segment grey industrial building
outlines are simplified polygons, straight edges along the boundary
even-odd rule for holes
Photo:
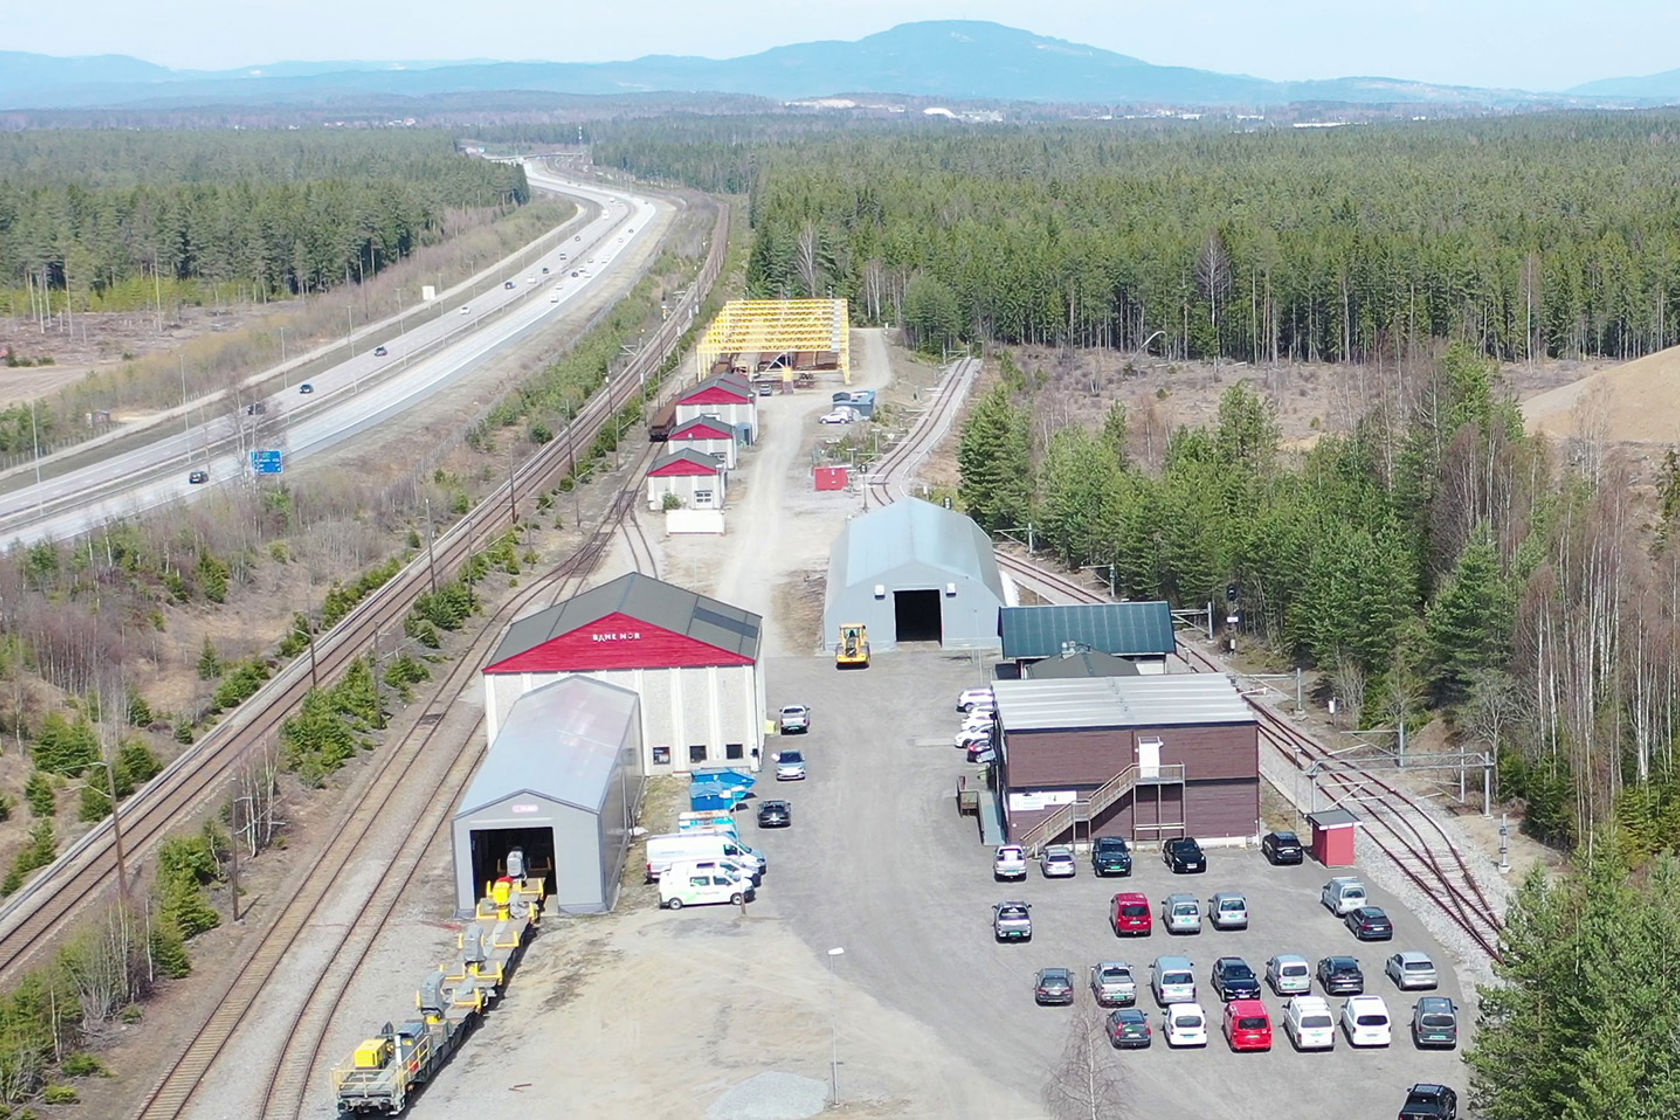
[[[824,647],[831,650],[838,644],[840,625],[864,623],[874,652],[890,650],[903,641],[936,641],[945,649],[997,649],[999,610],[1010,600],[1012,590],[1000,573],[989,537],[970,518],[924,501],[907,498],[850,520],[831,548],[824,611]]]
[[[1013,662],[1024,676],[1038,676],[1028,670],[1032,663],[1087,649],[1132,661],[1140,674],[1164,674],[1168,657],[1177,650],[1170,606],[1166,601],[1126,601],[1113,603],[1010,606],[999,612],[998,629],[1004,660]]]
[[[508,852],[521,848],[529,873],[546,872],[549,907],[576,913],[599,913],[613,908],[643,786],[640,702],[635,692],[583,676],[569,676],[518,697],[456,810],[451,826],[458,910],[471,911],[489,883],[505,872]]]

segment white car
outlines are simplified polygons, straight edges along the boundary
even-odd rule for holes
[[[809,733],[811,710],[807,705],[784,705],[778,712],[779,732],[784,735]]]
[[[1065,845],[1052,845],[1045,848],[1040,858],[1041,875],[1046,878],[1075,877],[1077,865],[1072,847]]]
[[[1024,880],[1027,874],[1027,863],[1025,850],[1020,846],[1006,845],[998,847],[994,860],[994,879],[999,880]]]
[[[470,314],[470,305],[463,305],[459,310],[461,315],[466,315]]]
[[[1207,1046],[1208,1042],[1205,1012],[1198,1003],[1171,1003],[1163,1011],[1163,1032],[1169,1047]]]
[[[1285,1007],[1283,1017],[1283,1028],[1296,1050],[1330,1050],[1334,1048],[1335,1022],[1330,1005],[1324,998],[1310,995],[1299,995],[1289,1000]]]
[[[1345,917],[1350,911],[1367,905],[1367,895],[1365,885],[1354,877],[1340,876],[1331,879],[1321,890],[1321,904],[1338,917]]]
[[[1302,956],[1290,954],[1280,954],[1269,959],[1266,965],[1266,978],[1276,995],[1305,995],[1311,993],[1311,971],[1309,962]]]
[[[1370,995],[1350,996],[1344,1003],[1341,1018],[1341,1023],[1351,1045],[1358,1047],[1386,1047],[1390,1045],[1391,1035],[1391,1020],[1381,997]]]
[[[1405,951],[1391,955],[1386,961],[1385,972],[1400,990],[1433,989],[1438,986],[1438,976],[1436,966],[1426,954],[1416,951]]]
[[[978,731],[989,735],[995,723],[994,713],[978,709],[965,716],[962,726],[963,731]]]
[[[806,763],[800,750],[783,750],[775,756],[776,769],[774,778],[778,781],[803,781],[806,777]]]
[[[856,410],[849,408],[836,408],[820,417],[818,423],[826,425],[841,425],[850,424],[856,421],[858,417]]]
[[[967,688],[960,694],[956,706],[958,711],[967,713],[977,709],[995,710],[995,700],[991,687]]]
[[[953,742],[954,746],[961,748],[966,748],[976,744],[989,743],[991,739],[991,730],[974,730],[966,728],[955,734]]]
[[[557,304],[561,298],[559,291],[557,290],[551,294],[549,301],[552,304]]]

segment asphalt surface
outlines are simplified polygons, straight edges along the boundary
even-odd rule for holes
[[[1206,1050],[1169,1050],[1153,995],[1139,994],[1156,1034],[1149,1050],[1116,1052],[1097,1039],[1098,1058],[1117,1075],[1132,1115],[1173,1118],[1390,1120],[1413,1082],[1436,1081],[1464,1090],[1468,1081],[1458,1051],[1417,1051],[1407,1030],[1416,993],[1399,993],[1381,971],[1389,953],[1418,948],[1435,959],[1443,981],[1438,992],[1458,1002],[1463,1040],[1474,1017],[1452,975],[1451,963],[1417,918],[1375,888],[1372,899],[1387,910],[1397,930],[1393,942],[1360,944],[1318,902],[1319,888],[1332,873],[1310,861],[1298,867],[1271,868],[1256,851],[1211,849],[1205,875],[1171,876],[1153,851],[1139,852],[1133,877],[1096,879],[1083,854],[1074,880],[1044,880],[1034,865],[1023,883],[996,883],[973,818],[957,815],[954,794],[957,775],[973,771],[949,742],[961,718],[953,706],[959,690],[983,681],[983,670],[968,658],[928,651],[878,655],[869,670],[838,672],[827,658],[779,658],[768,662],[770,708],[799,701],[814,705],[811,732],[785,741],[805,749],[809,777],[802,783],[776,782],[767,764],[757,792],[792,803],[792,828],[758,831],[743,809],[743,836],[768,854],[772,869],[756,908],[788,923],[818,954],[839,946],[838,974],[928,1024],[998,1077],[1035,1100],[1062,1059],[1076,1011],[1035,1005],[1031,992],[1036,969],[1057,964],[1075,970],[1081,1003],[1089,1006],[1088,969],[1100,960],[1125,960],[1145,983],[1156,956],[1187,955],[1196,965],[1199,1001],[1208,1015],[1210,1043]],[[1282,999],[1264,991],[1277,1039],[1270,1053],[1231,1053],[1218,1029],[1222,1006],[1208,983],[1212,964],[1221,955],[1240,955],[1260,974],[1269,956],[1355,955],[1364,965],[1367,992],[1382,996],[1396,1028],[1387,1049],[1354,1050],[1339,1031],[1334,1052],[1294,1053],[1281,1029]],[[1159,900],[1181,890],[1204,902],[1217,889],[1245,892],[1252,917],[1249,930],[1170,936],[1159,928]],[[1116,939],[1107,923],[1108,900],[1118,891],[1144,892],[1158,916],[1149,938]],[[996,944],[990,926],[992,903],[1017,897],[1033,904],[1034,936],[1028,943]]]
[[[250,478],[249,451],[276,448],[292,463],[349,439],[415,405],[466,374],[496,350],[514,342],[548,318],[566,311],[635,239],[650,236],[656,208],[651,200],[614,188],[568,181],[527,165],[532,186],[600,203],[604,212],[575,235],[526,268],[508,276],[514,288],[494,288],[453,312],[419,324],[385,344],[386,354],[357,353],[309,380],[310,393],[296,386],[270,397],[235,400],[229,414],[67,473],[0,496],[0,541],[26,543],[81,534],[107,521],[194,498],[216,487]],[[209,483],[195,485],[188,480],[193,471],[205,471]]]

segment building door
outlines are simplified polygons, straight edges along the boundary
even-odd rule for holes
[[[1157,738],[1146,738],[1137,740],[1137,759],[1140,780],[1158,780],[1160,773],[1160,760],[1162,741]]]

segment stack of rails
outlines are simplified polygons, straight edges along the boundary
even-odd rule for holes
[[[387,1023],[380,1035],[360,1043],[351,1057],[332,1070],[333,1091],[341,1115],[401,1113],[415,1093],[442,1069],[506,985],[540,919],[544,889],[543,876],[496,879],[477,905],[474,917],[458,937],[458,956],[423,979],[416,1001],[422,1018],[395,1025]]]

